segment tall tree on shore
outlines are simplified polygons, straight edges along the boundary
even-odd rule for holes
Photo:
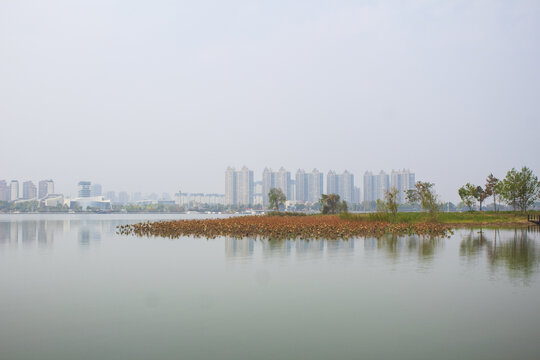
[[[459,189],[458,188],[458,193],[463,203],[468,207],[470,211],[474,211],[474,207],[477,197],[477,187],[472,184],[468,183]]]
[[[345,201],[340,201],[340,196],[336,194],[323,194],[320,200],[321,210],[322,214],[337,214],[341,212],[347,212],[348,208]]]
[[[280,188],[271,188],[268,194],[269,200],[269,207],[274,210],[278,211],[280,206],[284,204],[286,200],[286,196]]]
[[[520,209],[523,213],[526,211],[528,207],[532,205],[537,198],[540,197],[540,183],[537,176],[527,167],[523,167],[519,172],[514,168],[508,172],[505,178],[502,182],[503,184],[501,187],[500,194],[503,200],[513,207],[514,210]]]
[[[395,188],[391,188],[391,189],[387,191],[385,195],[386,204],[386,210],[390,212],[393,216],[394,217],[396,216],[398,209],[398,198],[399,190]]]
[[[483,202],[486,198],[488,196],[486,192],[481,186],[477,186],[474,195],[476,199],[479,203],[479,211],[482,211],[482,204]]]
[[[489,196],[493,196],[494,210],[497,213],[496,198],[498,194],[498,187],[499,179],[497,179],[491,172],[490,175],[486,178],[485,191],[488,197]]]
[[[437,196],[433,189],[434,185],[433,183],[417,181],[415,185],[415,189],[407,190],[406,194],[408,202],[411,204],[420,204],[423,211],[427,210],[433,215],[439,210],[439,206]]]

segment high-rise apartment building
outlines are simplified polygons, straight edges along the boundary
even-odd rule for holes
[[[296,173],[295,178],[296,195],[295,200],[299,202],[304,202],[308,201],[308,174],[302,169],[298,169]]]
[[[78,184],[78,197],[81,198],[91,197],[91,182],[87,181],[80,181]]]
[[[225,205],[235,205],[237,196],[236,195],[237,188],[236,183],[236,172],[234,168],[228,167],[225,172]]]
[[[54,184],[53,180],[40,180],[38,184],[38,196],[41,200],[42,199],[46,197],[50,194],[54,194]]]
[[[275,187],[274,180],[274,172],[271,170],[273,169],[265,168],[262,175],[262,181],[263,201],[263,205],[266,206],[270,203],[269,202],[268,194],[270,190],[271,189]]]
[[[92,184],[91,187],[91,196],[95,197],[98,196],[102,196],[102,188],[101,184]]]
[[[237,178],[236,185],[236,196],[237,194],[236,204],[241,205],[251,205],[253,202],[253,196],[254,184],[253,171],[244,166],[243,168],[236,173]]]
[[[327,173],[327,194],[335,194],[339,195],[341,200],[344,200],[348,203],[353,203],[355,198],[354,181],[354,175],[346,170],[341,174],[338,174],[332,170]]]
[[[117,198],[116,200],[116,193],[113,191],[108,191],[105,196],[105,198],[111,201],[112,202],[116,202]]]
[[[274,187],[277,188],[281,189],[287,198],[287,199],[291,199],[291,177],[290,172],[281,167],[275,174],[274,172]]]
[[[313,203],[319,201],[323,192],[323,174],[316,169],[315,169],[310,173],[306,173],[303,169],[299,169],[296,174],[295,188],[296,190],[296,200],[300,202],[309,202]]]
[[[37,188],[35,184],[31,181],[25,181],[23,184],[23,199],[33,199],[37,198]]]
[[[350,204],[354,202],[355,197],[354,182],[354,175],[346,170],[338,176],[338,192],[337,192],[340,196],[341,200],[343,200]]]
[[[122,204],[125,204],[130,202],[130,197],[128,193],[124,191],[120,192],[119,191],[118,198],[118,202]]]
[[[310,203],[315,203],[319,201],[323,192],[323,173],[319,172],[316,168],[311,173],[307,174],[308,180],[308,188],[307,201],[312,202]]]
[[[263,196],[263,203],[265,206],[269,204],[268,195],[269,191],[273,188],[278,188],[282,190],[288,200],[293,199],[293,194],[291,176],[290,172],[281,167],[277,172],[272,171],[272,169],[266,168],[264,169],[262,178]]]
[[[384,200],[387,192],[390,188],[389,177],[388,173],[387,175],[382,169],[379,174],[375,177],[375,194],[376,200]]]
[[[410,172],[410,170],[404,170],[400,171],[392,171],[390,176],[382,170],[377,176],[368,171],[364,175],[364,201],[368,202],[380,200],[384,200],[387,192],[392,188],[398,189],[398,203],[406,203],[406,191],[414,188],[415,182],[415,174]]]
[[[238,171],[233,168],[228,167],[225,172],[225,205],[243,205],[245,206],[253,204],[253,195],[254,189],[253,172],[244,166],[241,170]]]
[[[339,178],[335,171],[331,170],[330,170],[327,175],[327,189],[326,193],[329,194],[338,194]]]
[[[139,201],[143,200],[143,197],[141,192],[135,192],[133,193],[132,193],[131,197],[132,201],[136,202]]]
[[[0,180],[0,201],[6,201],[6,202],[10,200],[10,193],[9,188],[6,181],[4,180]]]
[[[10,183],[10,201],[16,201],[19,197],[19,182],[16,180],[12,180]]]
[[[398,203],[406,203],[406,192],[409,190],[414,189],[415,185],[415,174],[411,173],[409,169],[404,169],[400,171],[396,171],[392,170],[390,177],[390,188],[394,188],[398,190]]]
[[[375,194],[374,177],[372,172],[368,171],[364,172],[363,187],[364,191],[363,196],[363,201],[365,202],[369,202],[376,201]]]

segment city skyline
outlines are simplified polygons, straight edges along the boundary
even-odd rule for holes
[[[326,175],[326,189],[324,185],[324,173],[315,168],[311,173],[299,168],[294,176],[285,167],[280,167],[278,171],[274,171],[270,168],[265,167],[259,181],[255,181],[254,172],[244,165],[239,172],[233,167],[228,167],[225,171],[225,182],[224,205],[269,205],[268,194],[271,188],[279,188],[286,197],[286,201],[293,201],[299,203],[317,203],[323,194],[337,194],[341,199],[350,204],[360,204],[364,202],[374,202],[385,199],[386,192],[393,188],[398,190],[397,203],[402,204],[406,203],[406,191],[415,188],[415,173],[407,169],[393,170],[388,175],[383,169],[375,176],[370,170],[364,173],[362,186],[355,184],[354,174],[345,169],[342,174],[330,169]]]
[[[177,204],[186,202],[185,198],[212,198],[211,204],[268,206],[263,191],[271,189],[264,185],[265,171],[270,171],[272,175],[271,179],[282,178],[287,180],[278,180],[279,185],[272,179],[272,187],[287,189],[284,184],[289,184],[286,196],[289,201],[316,203],[315,199],[322,194],[335,193],[348,203],[361,204],[372,201],[383,200],[385,191],[395,187],[398,191],[398,204],[406,204],[405,192],[417,181],[431,181],[417,177],[408,169],[374,172],[368,170],[358,175],[354,180],[355,174],[346,170],[339,174],[332,169],[326,173],[315,168],[312,170],[320,177],[317,181],[311,174],[300,168],[295,172],[289,171],[282,166],[276,172],[265,166],[261,178],[253,177],[254,171],[244,165],[240,171],[247,171],[251,180],[250,194],[244,194],[244,199],[251,199],[251,203],[245,200],[241,203],[230,203],[226,198],[226,192],[212,191],[202,191],[198,189],[191,191],[182,186],[176,191],[163,191],[155,189],[148,191],[117,191],[98,183],[89,182],[91,196],[101,196],[115,204],[128,204],[173,201]],[[49,179],[38,181],[37,187],[33,180],[20,181],[0,179],[0,201],[10,201],[14,194],[18,200],[43,199],[42,194],[53,194],[55,199],[49,200],[54,203],[59,195],[66,199],[73,199],[80,197],[79,188],[69,193],[55,191],[56,185],[55,180]],[[447,198],[443,197],[438,191],[436,183],[435,190],[442,203],[450,202],[458,205],[461,201],[458,196]],[[345,182],[350,185],[345,187],[344,176],[346,174],[351,177],[351,181]],[[329,185],[329,175],[335,176],[333,183],[338,185]],[[185,200],[177,200],[177,194],[182,194]],[[315,188],[325,189],[320,193],[313,190]],[[338,186],[330,193],[329,186]],[[305,184],[300,180],[299,175],[304,177]],[[303,200],[303,196],[308,196],[309,201]],[[308,189],[309,196],[304,192]],[[350,189],[344,193],[344,188]],[[300,190],[304,186],[304,191]]]

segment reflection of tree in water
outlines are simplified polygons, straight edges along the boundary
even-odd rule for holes
[[[483,248],[486,244],[487,240],[485,234],[481,228],[480,231],[474,230],[476,229],[471,229],[469,233],[464,236],[460,244],[460,256],[461,256],[468,260],[473,260],[478,258]]]
[[[415,235],[403,236],[399,236],[395,234],[387,234],[381,237],[369,239],[365,239],[368,248],[375,245],[378,250],[380,249],[384,250],[389,258],[396,260],[403,254],[412,255],[417,254],[418,258],[423,261],[430,260],[432,259],[437,249],[443,246],[443,238],[438,236],[421,236]]]
[[[353,253],[355,249],[354,247],[355,243],[354,239],[334,239],[330,240],[324,239],[278,239],[256,238],[241,238],[225,237],[225,255],[230,258],[235,257],[247,257],[251,256],[256,252],[261,251],[264,257],[289,257],[294,250],[295,255],[302,256],[320,254],[326,253],[330,255]]]
[[[225,253],[227,257],[244,257],[251,256],[254,250],[254,244],[255,240],[252,238],[244,238],[240,239],[236,238],[228,237],[225,240]]]
[[[528,233],[527,229],[516,229],[512,232],[503,232],[502,236],[499,229],[494,230],[489,237],[483,230],[477,231],[473,230],[467,235],[463,239],[460,245],[460,255],[469,260],[479,258],[481,254],[485,251],[490,267],[493,272],[500,268],[507,268],[510,278],[519,278],[525,280],[529,279],[537,270],[540,263],[540,252],[537,243]]]
[[[538,247],[535,241],[529,237],[526,229],[515,229],[513,238],[509,240],[501,239],[500,233],[497,238],[498,231],[495,232],[495,236],[493,241],[488,243],[487,248],[487,253],[488,259],[493,271],[498,267],[503,266],[507,268],[510,277],[528,279],[536,272],[540,262],[539,251]]]

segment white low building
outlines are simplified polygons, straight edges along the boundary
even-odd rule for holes
[[[68,204],[68,206],[73,209],[80,207],[83,211],[92,210],[111,210],[111,202],[103,196],[96,196],[94,197],[80,197],[72,199],[68,199],[64,202]]]

